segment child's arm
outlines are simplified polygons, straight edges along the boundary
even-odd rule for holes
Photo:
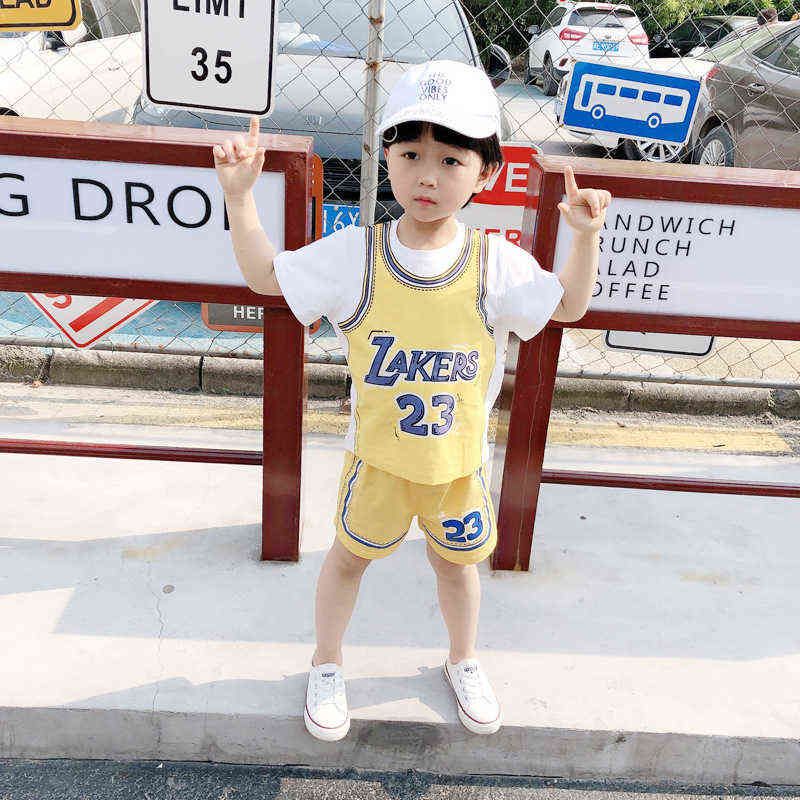
[[[551,318],[556,321],[571,322],[579,320],[587,311],[598,275],[600,230],[604,224],[606,209],[613,198],[608,191],[589,188],[578,189],[572,168],[567,166],[565,170],[565,183],[567,203],[558,203],[559,210],[574,232],[570,251],[564,268],[557,275],[564,288],[562,299]]]
[[[238,135],[213,148],[214,162],[218,178],[224,192],[233,246],[236,260],[249,288],[255,292],[268,295],[281,295],[282,291],[276,279],[273,262],[276,253],[259,220],[252,189],[261,172],[265,156],[264,148],[258,146],[259,118],[253,115],[250,122],[248,138]]]

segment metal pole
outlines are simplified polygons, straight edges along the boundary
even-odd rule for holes
[[[364,113],[364,132],[362,144],[360,187],[360,224],[364,226],[374,224],[378,181],[378,162],[380,147],[376,140],[376,130],[378,122],[377,109],[379,77],[383,56],[383,27],[385,12],[385,0],[370,0],[368,10],[370,26],[368,48],[366,63],[366,89]]]

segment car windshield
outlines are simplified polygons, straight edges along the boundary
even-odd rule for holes
[[[280,52],[300,55],[317,54],[362,59],[367,56],[368,24],[365,0],[281,0],[278,10],[278,35]],[[384,60],[416,63],[435,58],[448,59],[475,63],[463,23],[453,0],[387,0],[384,30]]]
[[[626,27],[626,23],[637,20],[636,14],[631,11],[623,9],[617,9],[616,11],[597,9],[589,7],[586,7],[575,10],[572,14],[569,20],[569,25],[573,25],[589,27],[604,27],[619,28]]]
[[[721,41],[698,56],[702,60],[720,61],[728,56],[739,52],[743,49],[752,50],[775,38],[780,29],[768,25],[741,32],[734,32],[725,37],[724,41]]]

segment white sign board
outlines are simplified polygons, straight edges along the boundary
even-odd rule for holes
[[[3,271],[11,272],[247,286],[235,260],[224,205],[224,196],[213,167],[207,168],[0,155],[0,239],[3,251]],[[278,252],[284,248],[285,181],[283,173],[264,172],[255,184],[254,195],[262,225]]]
[[[272,75],[276,25],[275,0],[147,0],[143,0],[144,30],[144,85],[147,98],[154,103],[177,108],[191,108],[241,116],[269,114],[272,106],[273,88]]]
[[[792,244],[800,227],[800,210],[615,197],[601,232],[599,273],[590,304],[590,310],[800,322],[800,286]],[[572,229],[561,219],[558,227],[553,270],[558,273],[566,261],[572,238]]]

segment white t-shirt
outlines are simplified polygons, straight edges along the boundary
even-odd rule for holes
[[[274,259],[276,277],[290,310],[302,324],[307,325],[324,316],[331,322],[344,353],[348,355],[348,342],[337,323],[348,318],[355,311],[361,296],[366,251],[364,227],[348,226],[297,250],[280,252]],[[532,338],[546,325],[559,303],[564,290],[556,274],[543,270],[533,256],[499,235],[489,234],[486,309],[489,324],[493,327],[496,345],[495,361],[486,396],[487,412],[491,410],[501,387],[509,331],[525,340]],[[458,230],[453,240],[445,246],[430,250],[410,249],[400,242],[396,234],[397,222],[391,221],[389,235],[393,253],[406,270],[420,277],[432,277],[441,273],[456,260],[463,246],[467,230],[464,224],[457,220]],[[352,413],[345,445],[351,451],[354,447],[354,418]],[[488,447],[484,430],[483,457],[488,459]],[[351,392],[351,409],[356,409],[355,386]]]

